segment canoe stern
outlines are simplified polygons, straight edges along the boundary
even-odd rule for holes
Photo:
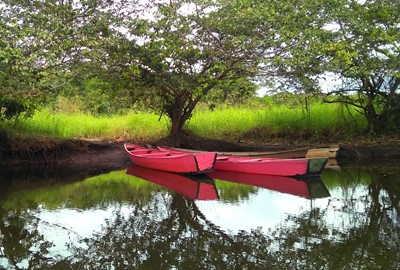
[[[320,175],[326,164],[328,160],[328,158],[311,158],[308,160],[308,164],[307,175],[311,176],[316,175]]]
[[[195,159],[198,167],[198,171],[201,172],[205,173],[213,171],[217,158],[217,153],[215,152],[204,152],[206,153],[202,153],[194,154]]]

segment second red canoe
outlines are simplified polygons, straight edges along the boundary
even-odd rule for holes
[[[326,158],[307,158],[291,159],[269,158],[262,158],[230,156],[218,156],[214,169],[224,171],[259,174],[283,176],[288,176],[302,178],[315,177],[320,175],[328,159]],[[179,150],[175,150],[164,147],[157,147],[162,151],[176,153],[189,153]]]

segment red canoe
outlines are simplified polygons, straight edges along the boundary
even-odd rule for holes
[[[315,178],[307,180],[299,180],[291,177],[268,175],[245,173],[222,171],[216,171],[206,174],[213,178],[253,186],[259,187],[283,193],[306,198],[310,199],[315,198],[320,198],[329,197],[330,193],[320,178]]]
[[[254,152],[256,151],[244,152],[223,152],[217,151],[217,155],[230,156],[240,156],[255,157],[278,158],[324,158],[335,159],[337,156],[339,150],[339,146],[333,145],[333,146],[321,148],[308,148],[310,147],[292,149],[276,151],[262,151]],[[179,150],[187,152],[197,153],[206,152],[206,151],[197,150],[180,148],[170,148],[168,149]]]
[[[240,157],[228,156],[218,156],[215,166],[215,170],[229,171],[236,172],[259,174],[284,176],[301,177],[314,177],[319,175],[327,162],[327,158],[311,158],[290,159],[268,158]],[[187,153],[180,150],[174,150],[164,147],[157,147],[162,151],[173,153]]]
[[[176,192],[190,199],[195,200],[215,200],[219,199],[218,193],[215,184],[214,180],[208,176],[204,174],[200,175],[186,176],[162,171],[153,170],[138,166],[132,164],[127,170],[127,174],[135,176],[167,188]]]
[[[161,151],[157,149],[152,149],[131,144],[125,143],[124,147],[133,164],[152,169],[177,173],[185,173],[194,174],[205,173],[213,171],[216,162],[217,152],[197,153],[188,153],[172,151]]]

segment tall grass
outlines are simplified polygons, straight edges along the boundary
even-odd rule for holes
[[[366,122],[360,115],[353,111],[347,111],[338,105],[328,104],[314,104],[307,110],[301,107],[293,108],[289,108],[285,106],[273,106],[269,108],[226,108],[218,109],[213,111],[201,110],[197,110],[186,127],[199,136],[205,136],[220,139],[228,139],[232,141],[236,141],[240,140],[244,137],[259,140],[264,138],[284,137],[304,139],[304,137],[335,136],[351,136],[358,133],[366,127]]]
[[[168,124],[163,118],[160,122],[157,115],[149,113],[137,113],[133,112],[126,115],[100,116],[94,116],[89,114],[79,113],[55,113],[47,109],[38,112],[31,118],[18,119],[17,122],[7,121],[4,126],[5,130],[12,133],[25,134],[32,136],[44,136],[58,138],[93,139],[116,139],[118,138],[134,140],[141,140],[156,139],[168,135]]]
[[[310,106],[308,111],[301,107],[291,108],[281,105],[275,105],[267,107],[226,107],[212,111],[201,107],[195,111],[192,117],[186,124],[185,128],[194,134],[199,136],[232,141],[238,141],[243,139],[261,141],[286,138],[292,140],[301,139],[299,140],[331,137],[332,140],[346,136],[350,137],[360,133],[366,126],[366,121],[358,114],[353,111],[349,111],[335,104],[325,104],[315,103]],[[45,109],[35,114],[32,118],[20,118],[17,122],[8,121],[4,123],[5,130],[14,134],[25,134],[31,136],[42,136],[58,138],[93,139],[118,139],[141,141],[159,139],[168,135],[169,131],[169,121],[165,117],[159,122],[159,116],[151,113],[137,112],[132,112],[125,115],[95,116],[86,113],[76,112],[62,113]]]

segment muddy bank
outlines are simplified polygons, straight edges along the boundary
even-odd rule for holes
[[[22,142],[16,147],[1,148],[0,153],[0,167],[16,167],[37,166],[60,167],[73,167],[76,169],[101,168],[107,171],[125,168],[129,165],[129,160],[124,153],[123,147],[123,143],[99,141],[89,141],[81,140],[77,141],[69,140],[47,140],[46,142],[40,141],[33,143]]]
[[[130,165],[130,160],[125,153],[123,147],[123,142],[105,141],[71,140],[45,140],[47,141],[23,142],[19,142],[18,147],[2,146],[0,150],[0,167],[22,167],[36,165],[71,167],[77,169],[100,168],[104,171],[116,170],[125,168]],[[387,145],[376,144],[374,145],[339,145],[340,149],[338,153],[337,160],[339,165],[356,164],[383,163],[388,163],[399,164],[400,158],[400,145],[395,144]],[[201,150],[216,151],[277,151],[305,147],[305,145],[267,145],[258,146],[240,143],[234,143],[209,139],[191,139],[190,142],[182,143],[181,147]],[[156,142],[145,142],[152,145],[162,144],[169,145],[168,141],[163,140]],[[324,147],[324,145],[313,146],[313,145],[307,147]],[[145,144],[143,141],[137,144]]]

